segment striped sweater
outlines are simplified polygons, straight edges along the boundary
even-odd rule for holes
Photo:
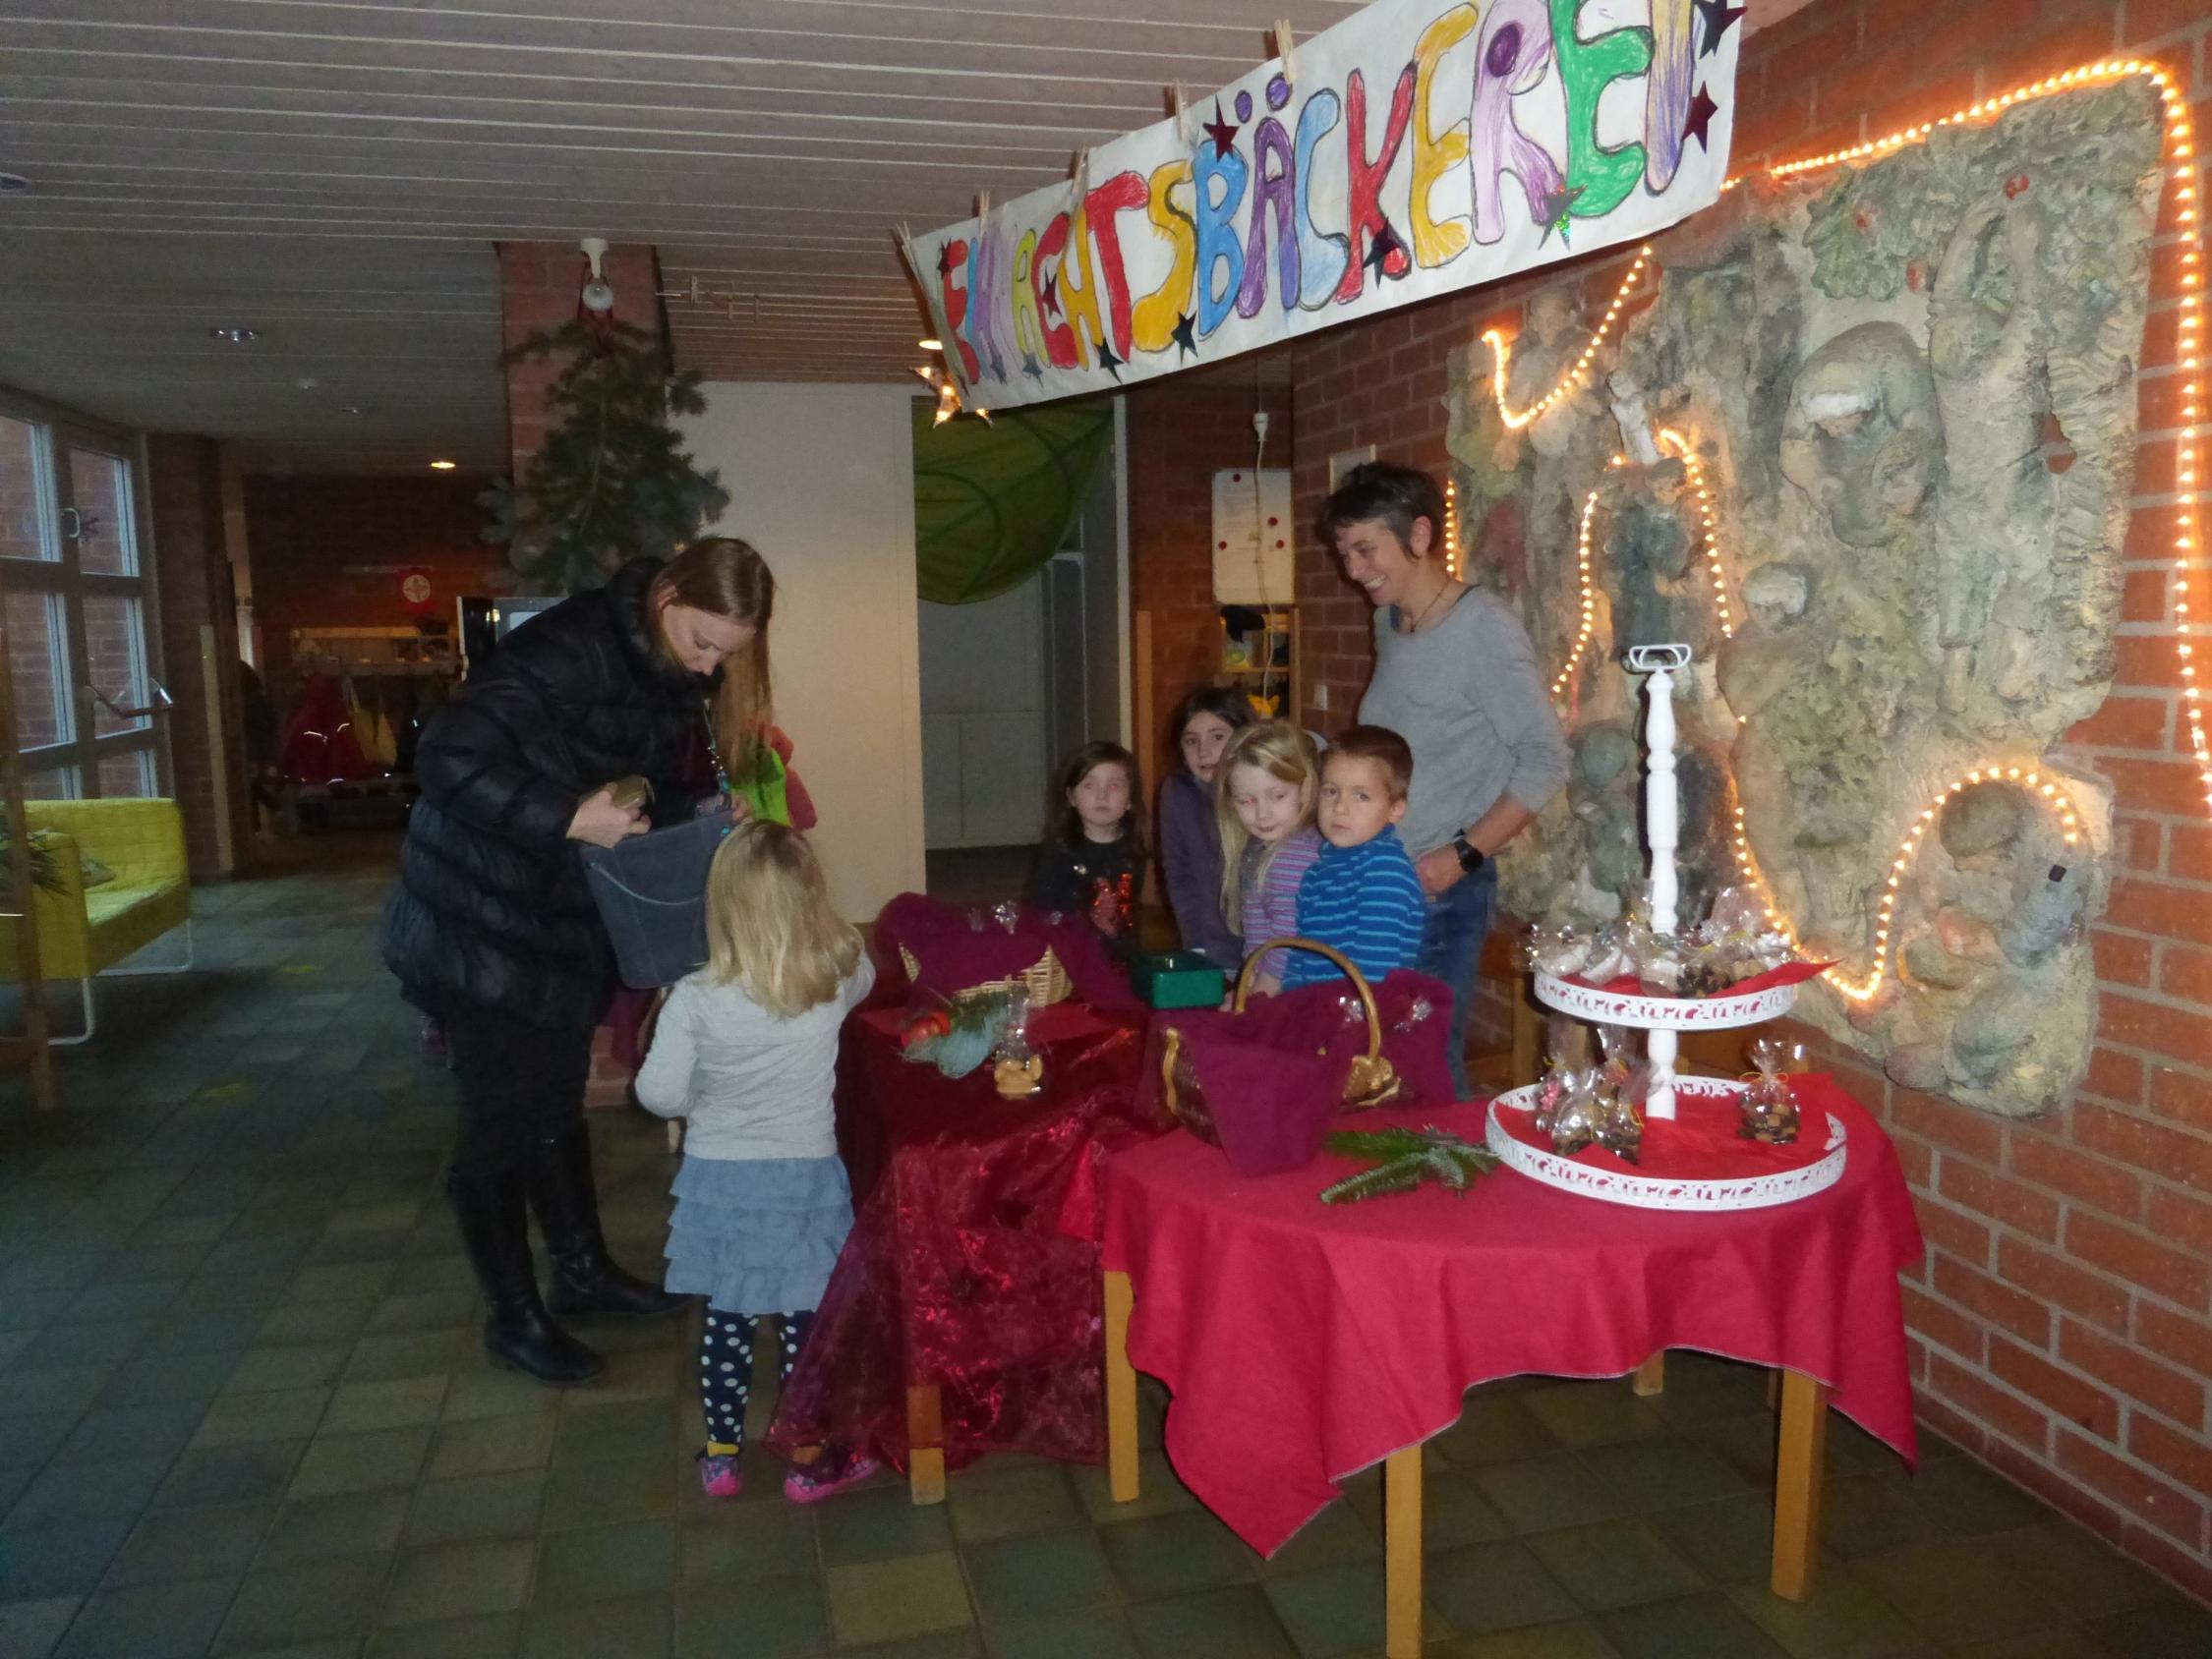
[[[1267,845],[1254,839],[1247,843],[1241,874],[1241,934],[1247,947],[1254,947],[1272,939],[1298,933],[1298,898],[1305,878],[1323,843],[1316,830],[1308,825],[1282,839],[1269,859]],[[1257,973],[1281,980],[1293,952],[1281,949],[1270,952]]]
[[[1426,902],[1411,858],[1394,827],[1387,827],[1369,841],[1348,848],[1324,842],[1301,886],[1297,910],[1300,935],[1330,944],[1347,956],[1370,982],[1378,982],[1389,972],[1415,964],[1426,917]],[[1324,957],[1311,952],[1294,952],[1283,982],[1285,988],[1340,977],[1338,970]]]

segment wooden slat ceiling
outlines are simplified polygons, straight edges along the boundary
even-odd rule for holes
[[[1019,0],[0,0],[0,169],[28,177],[31,191],[0,198],[0,382],[147,429],[200,431],[249,444],[273,463],[415,466],[435,452],[475,467],[504,462],[495,241],[604,238],[658,248],[679,361],[719,378],[897,379],[914,359],[917,313],[888,233],[899,219],[923,229],[962,215],[980,188],[1002,200],[1067,174],[1074,152],[1158,118],[1170,80],[1202,93],[1264,59],[1276,16],[1310,35],[1355,9],[1347,0],[1080,1],[1080,10]],[[260,329],[247,346],[212,339],[219,324]]]

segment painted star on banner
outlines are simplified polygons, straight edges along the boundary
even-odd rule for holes
[[[1202,125],[1202,130],[1215,145],[1215,160],[1223,159],[1230,154],[1240,126],[1226,121],[1217,97],[1213,120]]]
[[[1697,90],[1687,113],[1683,133],[1684,143],[1693,138],[1704,147],[1710,148],[1708,131],[1711,120],[1718,113],[1718,107],[1702,85]]]
[[[936,264],[941,277],[949,275],[956,265],[951,249],[952,245],[948,242],[941,249]]]
[[[1020,372],[1035,378],[1041,385],[1043,374],[1042,367],[1032,358],[1024,357]]]
[[[1571,208],[1586,187],[1567,187],[1545,194],[1542,200],[1538,220],[1543,230],[1543,236],[1540,240],[1540,249],[1554,229],[1558,231],[1564,245],[1571,247]]]
[[[1119,370],[1126,360],[1116,355],[1108,343],[1101,341],[1098,346],[1098,365],[1114,376],[1116,383],[1120,383]]]
[[[1057,317],[1060,314],[1060,301],[1057,289],[1057,271],[1046,278],[1038,290],[1040,303],[1046,317]]]
[[[1387,268],[1388,262],[1393,255],[1403,250],[1403,243],[1386,220],[1372,238],[1368,254],[1363,262],[1378,283],[1386,276],[1393,274]]]
[[[1182,314],[1171,335],[1172,342],[1179,348],[1179,363],[1186,357],[1195,355],[1196,346],[1194,330],[1194,315],[1191,314]]]
[[[1700,56],[1710,55],[1717,50],[1725,30],[1745,16],[1745,6],[1728,4],[1728,0],[1692,0],[1704,26]]]

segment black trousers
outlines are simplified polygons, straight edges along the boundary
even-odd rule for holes
[[[591,1026],[547,1031],[487,1006],[452,1009],[446,1016],[445,1035],[460,1094],[460,1127],[453,1157],[454,1173],[467,1179],[521,1168],[529,1141],[553,1135],[581,1121],[593,1041]]]

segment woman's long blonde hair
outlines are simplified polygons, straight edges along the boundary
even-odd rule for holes
[[[776,584],[765,558],[748,543],[732,537],[707,537],[696,540],[669,560],[654,580],[651,595],[656,614],[662,602],[679,603],[753,628],[752,640],[724,663],[714,702],[712,733],[718,759],[730,777],[748,775],[773,721],[769,638]]]
[[[1214,787],[1215,810],[1223,855],[1222,906],[1225,918],[1234,929],[1242,913],[1243,891],[1241,864],[1248,844],[1252,840],[1233,803],[1230,782],[1235,767],[1257,767],[1279,780],[1301,786],[1301,829],[1313,823],[1318,781],[1318,760],[1311,737],[1290,721],[1274,720],[1251,725],[1234,733],[1216,768]],[[1281,840],[1266,849],[1254,878],[1262,883]]]
[[[711,979],[739,984],[764,1009],[789,1019],[831,1000],[857,964],[863,947],[859,933],[834,912],[821,865],[801,834],[786,826],[756,818],[742,823],[728,835],[712,861],[706,891]]]

